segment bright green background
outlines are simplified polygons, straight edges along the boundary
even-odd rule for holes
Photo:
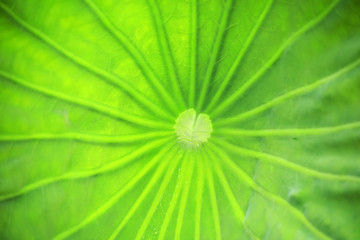
[[[0,0],[0,239],[136,239],[360,239],[360,3],[356,0],[263,0],[259,1],[231,0],[100,0]],[[196,150],[189,151],[177,142],[173,127],[177,116],[190,107],[211,117],[214,130],[208,142]]]

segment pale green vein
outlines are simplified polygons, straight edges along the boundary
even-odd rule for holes
[[[219,120],[214,122],[214,126],[221,126],[229,124],[236,123],[243,120],[256,115],[264,111],[284,102],[292,98],[303,95],[312,91],[316,89],[350,71],[354,69],[360,65],[360,58],[354,62],[346,66],[334,73],[326,77],[316,81],[312,83],[296,89],[282,95],[271,100],[266,103],[247,111],[229,118]]]
[[[172,84],[172,87],[179,104],[184,108],[186,104],[185,103],[182,92],[181,93],[180,81],[177,75],[176,68],[173,57],[171,51],[170,44],[166,32],[162,19],[160,10],[158,4],[153,0],[147,0],[150,8],[150,11],[154,21],[159,42],[161,54],[163,58],[168,75]]]
[[[126,135],[110,135],[90,134],[86,134],[77,132],[55,133],[43,133],[21,134],[14,134],[8,135],[0,134],[0,142],[7,141],[22,141],[39,140],[43,141],[52,140],[73,140],[90,143],[108,144],[113,143],[124,143],[128,144],[129,143],[152,139],[159,137],[164,137],[168,136],[173,135],[173,131],[157,131],[155,132]]]
[[[165,104],[167,104],[172,111],[176,111],[177,114],[180,110],[174,101],[173,97],[170,95],[169,91],[166,90],[163,85],[159,80],[154,71],[151,67],[149,63],[144,57],[140,51],[123,32],[118,29],[114,24],[95,3],[91,0],[84,0],[89,7],[95,14],[99,19],[100,21],[105,27],[119,42],[127,51],[133,58],[135,62],[142,71],[147,80],[153,85],[155,90],[160,94],[163,99]]]
[[[168,167],[170,160],[171,162],[171,157],[168,155],[162,159],[162,162],[152,177],[147,185],[143,190],[140,195],[136,200],[126,215],[122,220],[121,222],[110,236],[109,240],[113,240],[116,239],[119,234],[135,213],[148,195],[153,189],[160,179],[165,172],[169,171]],[[180,156],[174,161],[178,161],[178,159],[182,156]]]
[[[175,234],[174,240],[179,240],[181,235],[182,225],[184,221],[184,215],[188,201],[189,192],[192,180],[193,171],[194,167],[194,161],[193,154],[189,156],[189,162],[190,160],[189,168],[188,172],[187,172],[185,181],[181,196],[179,209],[178,215],[176,223]]]
[[[287,136],[291,137],[300,136],[307,136],[322,135],[334,133],[342,131],[351,130],[355,129],[360,128],[360,122],[355,122],[341,125],[327,127],[315,128],[306,128],[300,129],[302,128],[292,129],[267,129],[251,130],[247,129],[229,128],[224,128],[216,129],[213,134],[221,136],[235,136],[239,137],[248,136],[252,137],[269,136]]]
[[[197,0],[191,0],[193,1],[189,1],[190,5],[190,50],[189,48],[190,54],[190,64],[189,77],[190,81],[189,88],[189,107],[193,107],[195,103],[196,82],[197,60],[197,47],[198,35],[197,37],[198,31],[198,4]]]
[[[243,227],[248,236],[252,239],[259,240],[259,239],[251,230],[246,224],[245,215],[242,209],[237,201],[235,196],[231,189],[231,188],[221,167],[218,163],[218,160],[213,152],[215,147],[214,145],[210,145],[208,149],[207,153],[212,160],[213,166],[212,168],[216,173],[226,195],[235,213],[237,219]],[[210,177],[213,178],[213,176]]]
[[[210,112],[212,111],[214,106],[218,103],[219,98],[221,97],[229,83],[239,66],[243,58],[243,57],[249,48],[251,43],[252,43],[260,27],[267,15],[273,3],[273,0],[269,0],[262,11],[255,24],[253,28],[247,38],[244,44],[230,68],[226,75],[222,81],[220,86],[217,90],[215,94],[210,101],[209,105],[208,106],[205,111],[206,112]]]
[[[181,192],[186,179],[186,176],[189,170],[188,165],[189,167],[190,162],[188,161],[187,157],[185,157],[182,164],[180,169],[181,169],[180,175],[178,178],[175,189],[166,212],[163,223],[160,230],[158,240],[164,240],[167,228],[170,223],[172,216],[178,201]]]
[[[200,240],[201,228],[201,219],[202,201],[203,197],[204,177],[204,161],[205,161],[202,156],[196,154],[195,159],[196,157],[197,167],[197,177],[196,198],[195,222],[195,226],[194,239],[196,240]]]
[[[231,10],[233,4],[233,0],[227,0],[226,3],[220,22],[220,24],[215,38],[213,48],[205,74],[201,88],[199,98],[197,104],[197,110],[198,108],[200,112],[201,111],[209,89],[209,84],[211,80],[217,60],[218,60],[218,56],[223,43],[223,39],[228,25],[228,22]]]
[[[133,189],[136,184],[153,168],[156,166],[156,165],[169,150],[173,145],[169,145],[169,147],[165,147],[150,161],[144,166],[141,171],[137,174],[118,192],[100,207],[93,212],[78,224],[59,234],[53,239],[57,240],[66,239],[77,232],[102,215],[110,209],[114,205],[118,202],[121,197],[129,191]]]
[[[306,175],[314,177],[321,179],[332,181],[347,181],[360,183],[360,177],[347,175],[340,175],[322,172],[305,167],[289,161],[283,158],[269,154],[240,147],[234,145],[222,140],[213,139],[214,142],[218,143],[218,145],[229,150],[237,153],[241,155],[247,156],[260,159],[275,164],[288,168]]]
[[[255,82],[259,80],[262,75],[267,72],[270,68],[281,56],[285,49],[296,41],[299,37],[322,21],[333,9],[337,4],[340,0],[337,0],[330,4],[328,8],[318,16],[313,19],[296,32],[284,42],[281,46],[275,53],[262,67],[259,71],[258,71],[238,89],[231,95],[227,97],[225,101],[224,101],[213,110],[212,115],[213,117],[217,116],[226,110],[229,106],[233,105],[235,101],[239,99]]]
[[[9,199],[23,195],[27,193],[48,185],[54,183],[65,180],[70,180],[77,179],[86,178],[107,172],[113,170],[117,169],[129,163],[142,155],[147,153],[169,142],[170,138],[166,138],[161,140],[153,141],[124,156],[117,160],[108,163],[102,166],[95,168],[86,170],[78,171],[73,171],[57,176],[46,178],[29,184],[12,193],[10,193],[0,196],[0,201],[8,200]]]
[[[158,128],[162,129],[166,126],[167,129],[173,129],[172,125],[166,122],[159,121],[147,119],[127,112],[122,111],[119,109],[98,103],[85,99],[80,98],[72,96],[53,90],[31,83],[11,74],[4,72],[0,70],[0,76],[12,81],[26,88],[39,93],[43,94],[47,96],[56,98],[69,103],[93,110],[107,116],[127,121],[127,122],[137,124],[141,126],[152,128]]]
[[[166,172],[166,174],[164,178],[161,182],[161,184],[157,193],[153,201],[151,206],[148,211],[140,228],[139,229],[135,238],[135,240],[140,240],[143,236],[145,232],[145,231],[150,223],[151,219],[153,216],[163,196],[166,189],[169,184],[175,170],[176,166],[177,166],[180,159],[183,155],[184,154],[179,154],[175,159],[171,159],[170,167],[169,168]]]
[[[297,209],[289,203],[280,197],[268,191],[260,186],[250,177],[238,166],[234,163],[222,149],[212,144],[211,143],[211,148],[220,156],[223,163],[227,165],[229,170],[233,171],[236,175],[236,176],[242,180],[247,184],[254,190],[266,198],[276,203],[284,209],[289,212],[297,219],[306,227],[317,237],[321,239],[328,240],[332,239],[322,232],[307,219],[302,212]]]
[[[33,26],[27,23],[14,13],[12,10],[2,3],[0,3],[0,8],[4,10],[14,21],[27,30],[36,36],[44,42],[53,48],[73,62],[87,70],[97,75],[102,79],[107,81],[118,88],[123,90],[137,101],[155,113],[173,122],[173,116],[155,104],[147,98],[144,94],[140,92],[126,81],[115,75],[95,66],[61,46],[61,45],[39,30]]]
[[[205,169],[206,167],[206,175],[207,185],[209,190],[211,207],[212,214],[215,230],[215,235],[217,240],[221,240],[222,239],[221,232],[221,225],[220,220],[218,207],[215,189],[214,184],[214,179],[213,172],[209,163],[207,163]],[[209,159],[204,159],[204,161],[209,161]],[[241,214],[241,209],[240,211],[240,216]]]

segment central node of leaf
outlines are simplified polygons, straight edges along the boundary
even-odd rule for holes
[[[199,147],[203,143],[207,142],[213,130],[211,120],[207,114],[200,114],[196,117],[196,111],[193,109],[189,109],[179,114],[179,115],[174,126],[175,132],[177,134],[179,142],[183,144],[186,147],[191,149]]]

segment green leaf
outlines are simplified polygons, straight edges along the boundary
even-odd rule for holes
[[[300,239],[360,239],[360,3],[355,0],[263,0],[259,1],[231,0],[133,0],[129,1],[101,0],[0,0],[0,239]]]

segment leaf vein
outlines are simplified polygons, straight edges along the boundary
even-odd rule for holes
[[[78,224],[72,227],[65,231],[60,233],[53,238],[56,240],[60,240],[65,239],[69,237],[77,232],[102,215],[109,210],[112,206],[116,204],[120,198],[134,187],[139,181],[141,179],[159,162],[168,149],[169,148],[164,148],[162,152],[161,150],[152,160],[148,162],[140,172],[133,178],[118,192],[105,203],[100,207],[93,212],[87,217]]]
[[[341,125],[325,127],[317,128],[303,128],[285,129],[279,128],[281,129],[264,129],[252,130],[248,129],[228,128],[222,128],[217,130],[213,133],[214,135],[231,136],[248,136],[252,137],[267,136],[287,136],[291,137],[298,136],[307,136],[322,135],[334,133],[342,131],[351,130],[355,129],[360,128],[360,122],[354,122]]]
[[[243,58],[243,57],[249,48],[258,32],[259,29],[264,20],[268,14],[271,7],[273,3],[273,0],[270,0],[266,5],[262,11],[255,25],[248,36],[244,45],[238,54],[234,62],[231,66],[220,86],[211,100],[210,103],[206,109],[205,112],[211,112],[215,104],[216,105],[217,104],[219,99],[222,95],[223,94],[226,87],[234,75],[240,64]]]
[[[280,57],[287,47],[288,47],[293,43],[301,36],[306,32],[318,24],[332,11],[339,1],[340,0],[335,0],[325,11],[318,16],[313,19],[287,39],[269,60],[264,64],[262,68],[258,71],[238,89],[223,102],[214,109],[212,113],[213,116],[217,116],[223,112],[245,93],[251,86],[259,80],[261,76],[267,72],[270,68]]]
[[[164,128],[161,126],[168,126],[168,130],[172,128],[170,124],[161,122],[154,120],[148,119],[126,112],[120,110],[115,108],[98,103],[89,100],[67,95],[54,90],[52,90],[24,80],[18,77],[0,70],[0,76],[1,76],[31,90],[45,95],[51,97],[73,104],[86,108],[87,108],[102,114],[108,116],[115,118],[124,120],[130,123],[134,123],[143,126],[151,128]]]
[[[237,123],[248,118],[253,116],[284,102],[289,99],[305,94],[314,90],[318,88],[348,72],[352,70],[360,65],[360,58],[354,62],[346,66],[334,73],[326,77],[316,81],[310,84],[300,87],[289,92],[279,96],[271,100],[266,103],[247,111],[226,119],[219,120],[214,122],[214,126],[222,126],[228,124]]]
[[[348,175],[341,175],[329,173],[326,173],[311,169],[297,164],[280,157],[265,153],[244,148],[236,146],[227,142],[223,140],[213,140],[222,146],[227,148],[227,149],[243,155],[261,159],[272,163],[277,164],[282,166],[307,175],[326,180],[335,181],[348,181],[360,183],[360,177]]]
[[[149,63],[144,57],[136,45],[134,45],[124,33],[118,29],[95,3],[91,0],[84,0],[88,7],[93,11],[100,21],[105,27],[119,42],[127,51],[132,57],[135,62],[143,73],[146,78],[155,88],[162,97],[164,101],[162,102],[169,105],[170,110],[176,110],[177,106],[172,98],[169,93],[161,83]]]
[[[102,69],[95,66],[78,56],[66,49],[46,35],[39,30],[27,23],[19,17],[6,6],[2,3],[0,3],[0,8],[4,10],[13,20],[47,44],[52,47],[64,56],[73,62],[87,70],[101,77],[100,79],[106,80],[106,81],[124,91],[135,99],[139,103],[146,106],[154,112],[167,119],[173,122],[173,116],[159,107],[151,101],[150,101],[140,92],[132,86],[126,81]]]
[[[228,22],[230,14],[233,4],[233,0],[228,0],[226,3],[225,9],[222,16],[220,21],[220,25],[216,35],[213,48],[210,57],[201,88],[197,106],[200,112],[201,111],[205,100],[207,92],[208,92],[209,84],[211,80],[220,50],[222,46],[223,40],[228,24]]]
[[[264,197],[272,201],[282,207],[293,215],[297,219],[314,234],[318,238],[326,240],[332,239],[329,237],[309,221],[303,213],[282,198],[265,189],[260,186],[251,178],[239,167],[233,162],[223,150],[214,145],[211,145],[218,154],[222,158],[222,162],[227,165],[229,169],[235,173],[241,179],[253,189]]]
[[[183,107],[185,107],[185,103],[182,92],[181,93],[180,81],[177,73],[176,68],[173,57],[171,53],[170,44],[164,25],[162,21],[161,13],[158,4],[153,0],[147,0],[149,5],[151,14],[153,18],[158,36],[159,43],[161,54],[165,63],[165,66],[171,82],[173,90],[177,98],[179,104]]]
[[[117,169],[129,163],[137,158],[142,155],[160,146],[169,141],[166,137],[164,140],[154,141],[121,158],[118,160],[112,161],[104,165],[97,168],[87,170],[77,171],[73,171],[63,174],[59,176],[51,177],[36,181],[25,186],[14,192],[10,193],[0,196],[0,202],[17,197],[46,186],[53,183],[59,182],[65,180],[69,180],[86,178],[100,174]]]

